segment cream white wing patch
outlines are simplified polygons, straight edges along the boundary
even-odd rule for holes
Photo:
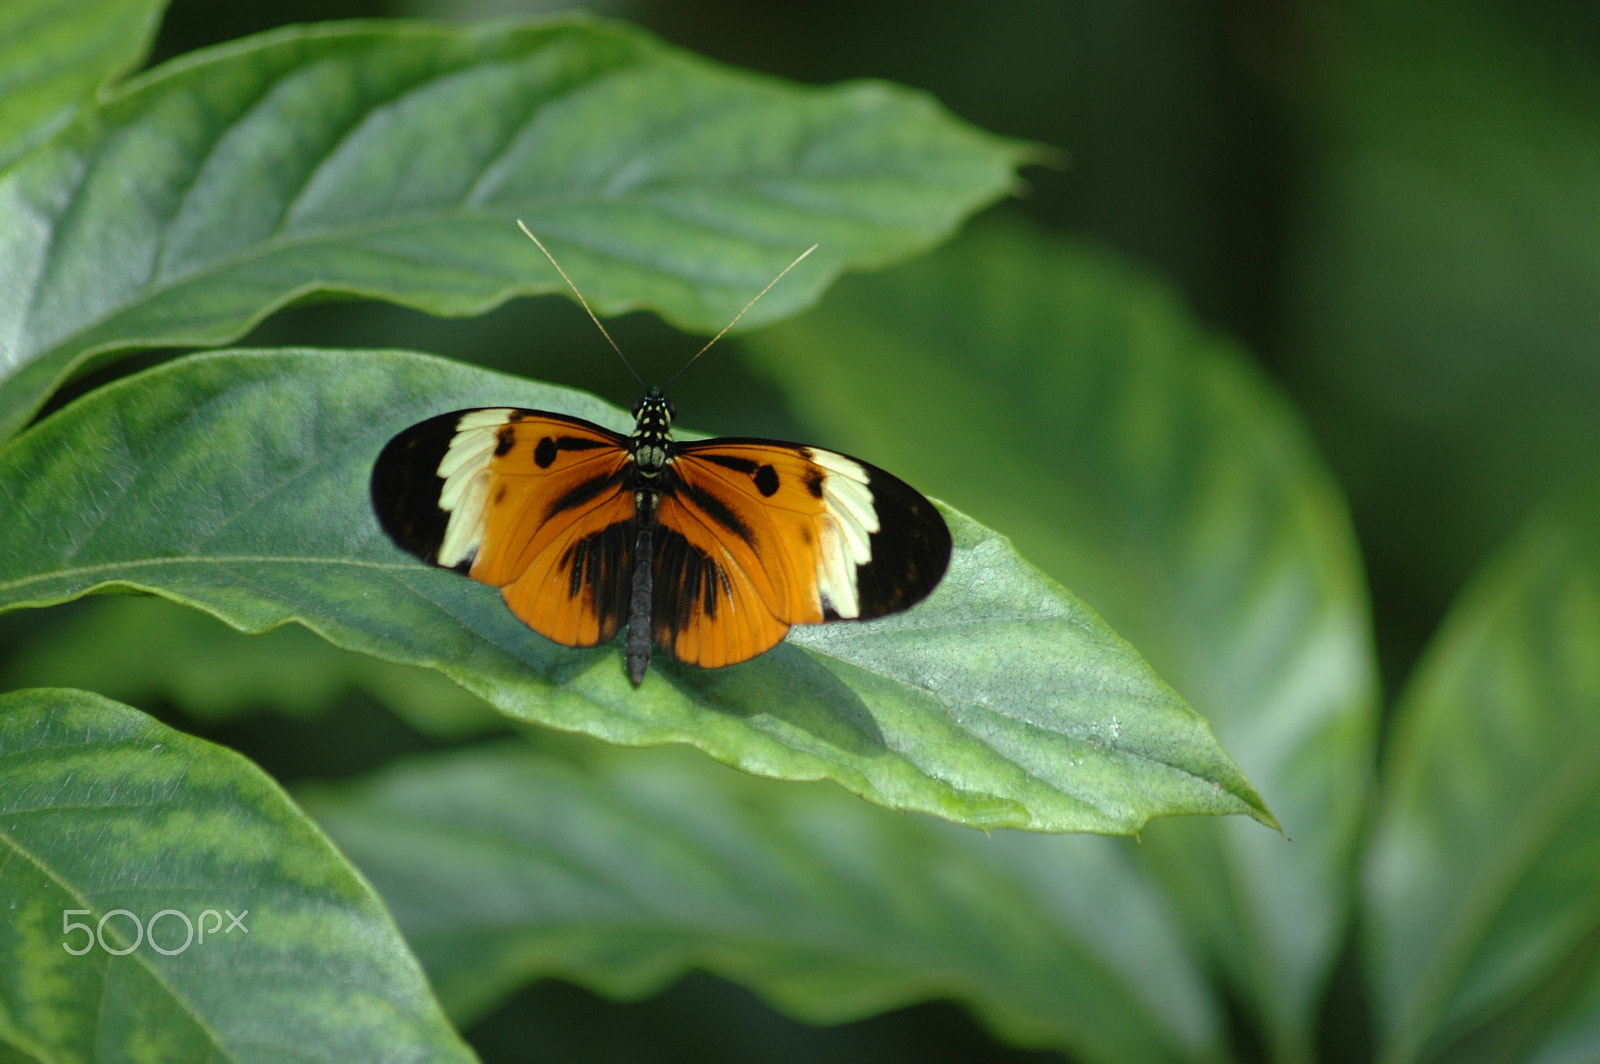
[[[490,464],[495,456],[501,429],[514,412],[509,407],[469,410],[457,421],[455,433],[435,473],[445,481],[439,492],[438,507],[450,515],[437,555],[437,565],[454,568],[470,561],[481,545],[486,531],[485,513],[491,478]]]
[[[861,608],[857,580],[858,569],[870,563],[872,556],[870,536],[880,530],[867,470],[859,463],[843,455],[815,448],[804,448],[806,457],[824,470],[822,493],[825,509],[818,555],[818,588],[823,606],[841,618],[853,619],[860,616]]]

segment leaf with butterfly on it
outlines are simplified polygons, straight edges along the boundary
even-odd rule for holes
[[[380,449],[399,430],[444,410],[503,404],[560,411],[624,431],[631,419],[590,396],[407,352],[269,351],[195,355],[106,386],[64,408],[0,450],[0,489],[13,516],[0,526],[0,609],[47,605],[103,588],[134,587],[197,606],[246,631],[298,621],[342,647],[439,670],[513,717],[635,746],[680,741],[752,773],[788,779],[830,779],[872,801],[982,827],[1131,833],[1155,815],[1242,813],[1274,825],[1271,814],[1198,716],[1091,610],[1019,559],[1005,539],[946,509],[956,547],[950,574],[922,606],[880,621],[800,628],[774,650],[740,666],[706,670],[659,661],[641,691],[632,689],[616,646],[574,650],[537,637],[512,616],[494,590],[404,556],[380,531],[368,500],[367,483]]]
[[[380,298],[439,315],[476,315],[515,295],[563,289],[514,227],[521,217],[548,245],[603,315],[646,306],[686,329],[720,329],[748,297],[809,243],[823,247],[751,313],[746,325],[775,320],[809,304],[838,272],[894,262],[944,239],[967,214],[1013,189],[1016,167],[1039,156],[1039,150],[968,127],[921,93],[874,81],[817,89],[731,70],[669,47],[625,24],[571,17],[528,24],[462,28],[396,21],[292,27],[185,56],[129,81],[1,176],[0,247],[0,438],[13,434],[77,368],[131,349],[227,343],[278,307],[322,292]]]

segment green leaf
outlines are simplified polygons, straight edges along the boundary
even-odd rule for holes
[[[695,967],[750,985],[780,1009],[812,1023],[836,1023],[930,997],[951,997],[970,1005],[1007,1041],[1069,1049],[1083,1060],[1116,1062],[1216,1059],[1223,1024],[1167,908],[1138,874],[1121,841],[965,831],[924,818],[896,816],[854,801],[832,787],[775,785],[721,770],[672,750],[591,755],[575,764],[511,747],[403,762],[365,785],[306,795],[307,807],[379,888],[455,1018],[469,1023],[526,980],[553,974],[625,999],[647,995]],[[1099,886],[1094,894],[1077,889],[1089,877]]]
[[[438,314],[477,314],[515,294],[565,290],[553,269],[515,226],[519,217],[544,238],[600,314],[649,305],[687,329],[716,330],[806,245],[823,246],[750,313],[750,325],[805,307],[839,271],[893,261],[939,241],[969,212],[1005,193],[1031,150],[966,127],[920,94],[874,82],[814,90],[728,70],[669,48],[624,25],[571,20],[466,30],[398,22],[294,28],[191,55],[132,83],[0,181],[0,276],[0,374],[11,378],[0,395],[0,438],[16,430],[75,367],[111,352],[144,346],[216,344],[236,337],[275,307],[319,291],[383,298]]]
[[[1443,1058],[1455,1040],[1471,1036],[1474,1026],[1531,997],[1570,999],[1582,984],[1600,980],[1600,709],[1600,495],[1535,521],[1477,580],[1456,605],[1399,705],[1367,871],[1367,958],[1381,1034],[1391,1061]],[[1568,1026],[1600,1025],[1600,996],[1589,990],[1588,1014],[1571,1016]],[[1527,1059],[1539,1045],[1518,1045],[1499,1059]],[[1520,1032],[1526,1043],[1552,1033],[1542,1024]]]
[[[8,500],[0,534],[0,609],[57,603],[97,589],[129,586],[195,605],[248,632],[297,620],[340,646],[399,662],[432,666],[514,717],[634,746],[684,741],[757,775],[834,781],[876,802],[982,826],[1132,833],[1150,817],[1183,813],[1245,813],[1272,824],[1271,816],[1198,718],[1106,624],[1064,590],[1022,563],[1003,539],[951,511],[956,553],[947,580],[923,607],[869,624],[837,624],[800,630],[775,650],[741,666],[707,671],[660,661],[641,691],[628,682],[615,647],[573,650],[542,640],[514,619],[494,590],[403,556],[378,529],[367,496],[372,462],[392,434],[424,417],[458,407],[507,404],[557,410],[626,429],[631,419],[588,396],[407,352],[291,352],[198,355],[96,390],[0,449],[0,494]]]
[[[822,442],[870,455],[918,485],[1012,534],[1021,552],[1102,611],[1203,714],[1268,798],[1294,842],[1221,824],[1177,823],[1152,828],[1142,849],[1218,965],[1253,1011],[1280,1060],[1312,1056],[1321,991],[1336,956],[1349,900],[1357,831],[1368,792],[1376,691],[1368,620],[1355,544],[1340,497],[1293,412],[1234,345],[1202,330],[1165,287],[1101,252],[1004,225],[983,228],[925,259],[880,275],[846,279],[811,314],[743,341],[761,366],[785,385],[798,414],[815,424]]]
[[[82,602],[75,616],[20,641],[0,664],[0,689],[74,685],[132,705],[166,700],[198,720],[217,722],[267,707],[304,719],[327,713],[351,690],[366,692],[423,733],[440,738],[459,737],[505,725],[504,718],[464,690],[434,673],[408,669],[338,649],[300,626],[286,626],[251,638],[204,614],[151,596],[108,595]]]
[[[0,171],[65,124],[100,87],[137,66],[145,57],[167,0],[78,0],[69,4],[56,0],[9,0],[0,7]]]
[[[168,729],[135,710],[80,691],[32,690],[0,695],[0,868],[0,900],[8,917],[0,925],[0,1039],[41,1060],[200,1062],[475,1060],[441,1014],[421,971],[371,889],[270,779],[235,753]]]

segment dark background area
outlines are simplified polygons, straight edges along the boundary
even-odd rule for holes
[[[925,90],[976,126],[1061,149],[1064,166],[1030,168],[1021,197],[997,209],[1023,213],[1052,231],[1105,245],[1167,279],[1208,326],[1242,339],[1303,412],[1349,499],[1371,581],[1376,635],[1387,691],[1394,695],[1469,574],[1530,514],[1594,478],[1600,437],[1600,3],[1584,0],[1523,4],[1467,0],[1444,9],[1418,4],[1160,0],[994,0],[987,2],[696,0],[614,0],[598,10],[644,24],[671,42],[723,62],[813,84],[883,77]],[[838,1028],[812,1029],[769,1011],[743,989],[696,975],[651,1002],[621,1006],[558,983],[531,987],[469,1034],[486,1060],[1046,1060],[995,1045],[960,1008],[935,1002]],[[323,305],[289,309],[241,342],[423,349],[589,389],[625,407],[638,388],[570,300],[522,300],[481,318],[448,322],[381,305]],[[471,19],[540,13],[541,5],[500,0],[265,0],[247,5],[184,0],[172,4],[152,62],[289,22],[398,15]],[[686,425],[705,431],[814,439],[768,384],[741,369],[734,340],[675,387]],[[296,729],[254,723],[202,734],[242,748],[282,780],[338,774],[296,752],[324,746],[339,728],[390,730],[395,750],[427,745],[372,704]],[[638,313],[610,326],[646,379],[667,378],[699,344]]]

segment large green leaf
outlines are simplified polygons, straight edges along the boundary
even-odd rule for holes
[[[440,314],[478,313],[514,294],[561,289],[557,275],[514,225],[520,217],[544,238],[600,313],[647,305],[688,328],[718,329],[789,260],[814,241],[822,248],[751,312],[750,321],[779,318],[808,303],[842,269],[888,262],[938,241],[968,212],[1006,192],[1029,150],[967,127],[918,94],[875,82],[812,90],[731,71],[665,47],[641,32],[618,25],[572,21],[466,30],[399,22],[293,28],[186,57],[131,83],[0,180],[0,380],[0,437],[16,430],[73,368],[98,355],[139,346],[212,344],[231,339],[283,302],[321,291],[385,298]]]
[[[468,1023],[517,986],[537,976],[558,975],[620,997],[641,997],[696,966],[752,986],[781,1009],[812,1022],[835,1023],[929,997],[953,997],[970,1005],[1007,1040],[1069,1049],[1084,1060],[1114,1062],[1216,1059],[1223,1024],[1167,908],[1112,840],[1050,838],[1007,832],[989,836],[871,808],[828,786],[783,786],[739,776],[671,751],[605,753],[575,764],[508,748],[420,760],[394,767],[367,785],[305,796],[310,811],[379,888],[455,1018]],[[1086,873],[1101,889],[1082,891]]]
[[[9,0],[0,7],[0,170],[6,167],[65,123],[99,87],[136,66],[145,56],[166,0],[79,0],[70,4],[55,0]]]
[[[84,692],[31,690],[0,695],[0,912],[0,1039],[43,1061],[260,1062],[474,1060],[441,1013],[420,969],[372,891],[272,781],[237,754],[169,729],[132,709]]]
[[[1068,593],[1021,562],[1004,539],[948,512],[956,546],[950,574],[936,594],[916,610],[877,622],[807,628],[756,661],[718,671],[658,663],[641,691],[629,685],[614,648],[569,650],[534,635],[510,614],[495,591],[403,556],[377,528],[367,497],[371,465],[389,436],[424,417],[457,407],[508,404],[560,410],[624,428],[630,419],[590,397],[420,355],[398,352],[249,352],[195,356],[97,390],[0,448],[0,491],[9,501],[0,529],[0,609],[60,602],[99,588],[131,586],[199,606],[242,629],[260,631],[294,619],[344,647],[399,662],[431,665],[511,715],[628,744],[691,742],[727,763],[775,777],[834,780],[874,801],[987,827],[1132,832],[1151,817],[1185,812],[1245,813],[1272,824],[1261,801],[1196,716],[1109,627]]]
[[[1456,1059],[1453,1045],[1489,1035],[1474,1028],[1500,1016],[1574,1009],[1562,1027],[1600,1029],[1600,800],[1600,501],[1596,497],[1534,522],[1458,602],[1401,702],[1367,869],[1367,960],[1388,1060]],[[1492,1030],[1503,1059],[1528,1059],[1552,1031],[1547,1024],[1524,1024]]]
[[[1153,827],[1139,851],[1154,863],[1212,955],[1253,1008],[1280,1060],[1306,1059],[1313,1051],[1321,989],[1339,948],[1359,820],[1368,794],[1375,675],[1357,555],[1341,500],[1294,415],[1235,346],[1200,329],[1166,289],[1104,254],[1007,227],[983,230],[905,268],[842,282],[816,311],[745,341],[828,443],[873,454],[918,484],[1013,535],[1021,551],[1104,613],[1209,720],[1270,801],[1295,842],[1200,822]]]

